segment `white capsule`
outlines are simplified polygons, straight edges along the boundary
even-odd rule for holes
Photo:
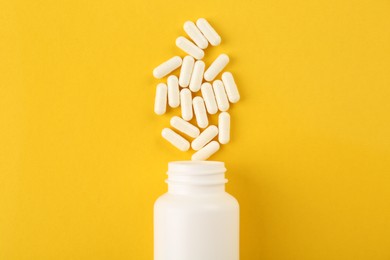
[[[201,89],[202,94],[207,110],[209,114],[213,114],[217,113],[218,109],[214,93],[212,86],[210,83],[206,82],[207,83],[203,83]]]
[[[191,56],[184,56],[182,64],[179,79],[179,85],[182,87],[188,87],[191,77],[194,65],[195,62],[193,57]]]
[[[193,100],[193,104],[194,112],[198,126],[201,128],[206,128],[208,125],[208,119],[204,102],[202,97],[195,97]]]
[[[194,161],[206,160],[220,149],[220,144],[216,141],[212,141],[201,149],[200,150],[193,154],[191,159]]]
[[[239,101],[240,97],[237,86],[234,80],[232,73],[228,72],[224,72],[222,75],[222,80],[224,84],[226,93],[227,93],[228,98],[231,103],[235,103]]]
[[[154,111],[157,115],[161,115],[165,113],[166,112],[167,98],[167,85],[163,83],[159,83],[156,88],[155,102],[154,107]]]
[[[168,93],[168,103],[170,107],[175,108],[179,106],[180,104],[180,99],[179,90],[178,79],[176,76],[172,75],[170,76],[169,76],[167,81]]]
[[[195,126],[188,122],[177,116],[175,116],[171,118],[170,122],[171,126],[183,133],[193,138],[195,138],[199,136],[200,132],[200,130]]]
[[[202,59],[204,56],[204,51],[197,46],[186,38],[181,36],[176,39],[176,46],[178,47],[185,52],[192,56],[196,59]]]
[[[161,64],[153,70],[153,74],[155,78],[159,79],[162,78],[170,73],[182,65],[182,61],[181,57],[177,56],[175,56]]]
[[[220,44],[221,42],[221,38],[215,30],[208,22],[207,20],[203,18],[199,18],[196,23],[197,26],[206,38],[210,43],[211,45],[216,46]]]
[[[225,112],[223,112],[219,114],[218,120],[218,124],[219,132],[218,139],[221,144],[225,144],[229,143],[230,139],[230,117],[229,113]]]
[[[203,131],[197,138],[192,141],[191,146],[195,151],[199,150],[212,140],[218,133],[218,129],[215,125],[211,125]]]
[[[196,92],[199,91],[200,88],[202,83],[204,70],[205,68],[205,64],[203,61],[199,60],[195,62],[195,63],[190,82],[189,87],[192,92]]]
[[[164,128],[162,131],[162,137],[165,139],[177,148],[182,151],[188,151],[190,147],[190,143],[185,139],[181,136],[169,128]]]
[[[183,27],[188,36],[192,39],[199,48],[204,49],[208,47],[208,41],[195,24],[191,21],[186,21],[188,22],[185,22]]]
[[[229,58],[228,55],[224,54],[222,54],[218,56],[206,71],[204,74],[204,79],[208,81],[212,81],[225,67],[228,63],[229,62]]]
[[[226,111],[228,110],[230,106],[229,103],[225,90],[224,86],[221,80],[217,80],[213,82],[213,88],[217,103],[218,107],[220,111]]]
[[[193,118],[192,101],[192,97],[191,92],[189,89],[185,88],[180,91],[180,96],[181,110],[182,118],[187,121],[191,120]]]

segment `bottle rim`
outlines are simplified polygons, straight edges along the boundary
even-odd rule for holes
[[[168,170],[167,175],[173,174],[200,175],[208,175],[225,173],[226,171],[225,165],[224,162],[216,161],[174,161],[168,163]]]
[[[168,179],[165,181],[169,184],[178,184],[189,185],[202,186],[219,185],[227,183],[227,179],[224,178],[226,170],[224,162],[214,161],[176,161],[168,163],[168,173],[167,171]]]

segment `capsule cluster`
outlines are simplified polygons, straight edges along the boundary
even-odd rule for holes
[[[176,38],[176,46],[189,55],[183,58],[175,56],[164,62],[153,70],[154,77],[160,79],[168,76],[167,83],[158,83],[156,91],[154,110],[157,115],[161,115],[165,113],[168,105],[173,108],[181,107],[181,117],[175,116],[170,119],[170,126],[177,131],[165,127],[162,131],[162,137],[182,151],[187,151],[191,148],[196,151],[192,156],[192,160],[205,160],[220,149],[220,144],[227,144],[230,140],[230,116],[227,111],[232,103],[239,102],[240,96],[233,75],[229,72],[222,72],[221,80],[216,78],[224,69],[229,62],[229,57],[225,54],[220,54],[207,69],[203,58],[205,54],[204,51],[209,45],[216,46],[220,45],[222,39],[205,18],[199,18],[196,23],[189,21],[184,23],[184,30],[192,41],[182,36]],[[219,110],[218,127],[214,125],[209,125],[208,115],[215,115]],[[180,67],[179,77],[170,74]],[[191,143],[180,134],[185,134],[192,139]],[[195,116],[197,126],[189,122]],[[218,142],[212,140],[218,136]]]

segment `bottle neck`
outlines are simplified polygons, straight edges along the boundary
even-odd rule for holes
[[[210,194],[223,193],[225,190],[225,185],[202,186],[198,186],[184,185],[168,183],[168,193],[173,194],[197,194],[201,195]]]
[[[228,181],[225,178],[225,172],[226,170],[223,162],[199,161],[182,161],[178,162],[170,162],[168,168],[168,178],[166,181],[168,184],[168,193],[175,194],[200,195],[223,193],[225,190],[225,183]]]

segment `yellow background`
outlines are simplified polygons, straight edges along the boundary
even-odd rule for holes
[[[241,256],[243,260],[327,259],[354,260],[390,260],[390,2],[386,0],[348,1],[333,0],[263,1],[96,1],[0,0],[0,260],[93,259],[153,259],[152,207],[154,200],[167,189],[164,180],[168,161],[189,159],[191,154],[178,151],[160,137],[161,130],[178,110],[171,110],[161,118],[153,114],[155,84],[161,82],[152,78],[152,68],[173,55],[184,55],[174,44],[175,38],[184,34],[182,27],[184,21],[206,16],[222,36],[222,45],[206,49],[207,64],[223,51],[232,57],[227,69],[234,73],[242,95],[241,101],[232,107],[232,141],[211,159],[225,161],[228,167],[228,191],[240,201],[242,213]]]

